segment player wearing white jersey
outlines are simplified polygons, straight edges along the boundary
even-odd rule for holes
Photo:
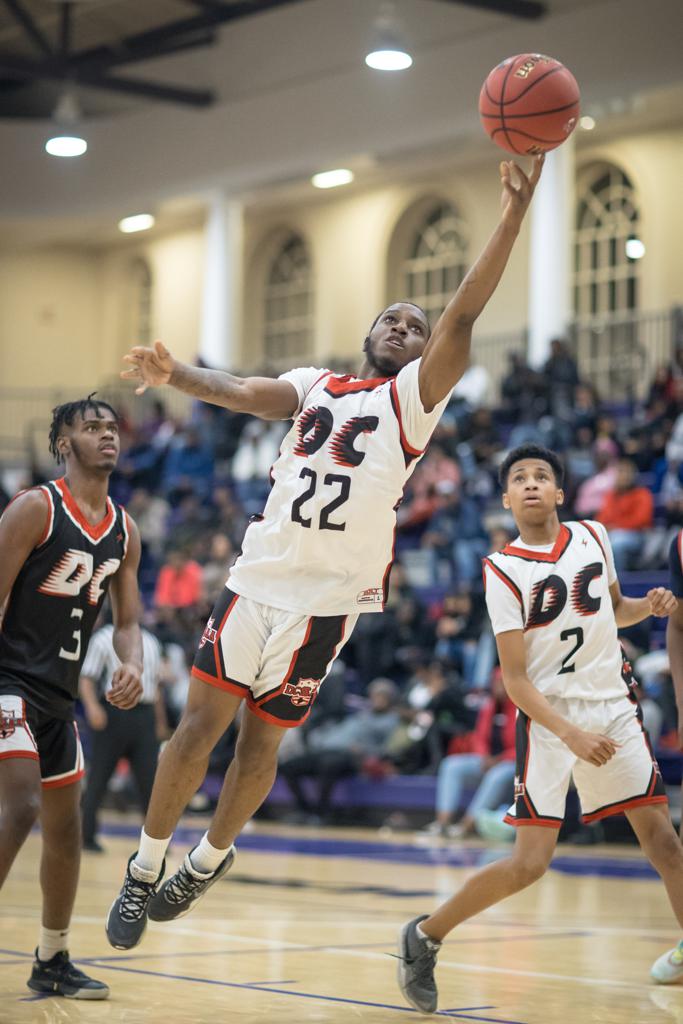
[[[622,596],[606,531],[597,522],[559,522],[558,509],[564,501],[561,462],[554,452],[528,444],[510,452],[500,468],[503,504],[513,514],[520,536],[501,551],[483,560],[487,604],[496,638],[505,687],[518,709],[515,802],[505,819],[518,827],[513,855],[476,872],[456,894],[431,915],[423,915],[403,926],[399,951],[399,983],[408,1001],[422,1012],[434,1012],[438,1003],[433,971],[441,941],[461,922],[533,883],[545,873],[554,852],[570,779],[573,774],[586,821],[624,812],[648,858],[664,880],[674,913],[683,926],[683,849],[672,826],[658,768],[630,684],[630,669],[621,653],[616,631],[652,615],[667,616],[678,606],[672,592],[657,587],[638,600]]]
[[[241,555],[201,637],[185,715],[161,758],[138,852],[131,858],[121,892],[110,910],[106,928],[110,943],[128,949],[140,942],[147,920],[168,921],[188,911],[233,862],[235,837],[268,794],[275,776],[277,750],[286,728],[303,722],[336,655],[347,640],[360,612],[382,611],[392,557],[396,511],[406,481],[424,449],[454,386],[468,366],[472,327],[500,280],[541,172],[543,157],[536,157],[528,177],[513,163],[501,163],[502,215],[494,234],[432,330],[422,309],[408,302],[393,303],[376,318],[363,344],[364,360],[357,377],[341,376],[319,368],[297,369],[276,379],[238,377],[179,364],[158,341],[152,350],[136,346],[126,358],[132,367],[122,375],[137,381],[139,394],[149,385],[168,384],[197,398],[267,419],[294,420],[272,472],[273,488],[263,513],[248,527]],[[210,751],[233,719],[242,701],[246,702],[235,757],[229,769],[210,829],[158,892],[166,849],[184,806],[204,778]]]

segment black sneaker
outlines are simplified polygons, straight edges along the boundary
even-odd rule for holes
[[[155,921],[167,921],[175,919],[188,913],[211,886],[229,870],[235,859],[235,848],[233,844],[222,862],[214,871],[207,874],[198,872],[193,866],[190,858],[193,851],[186,855],[177,872],[169,878],[151,900],[149,906],[149,919]]]
[[[110,908],[105,926],[108,940],[113,947],[119,949],[130,949],[139,943],[146,928],[148,902],[155,896],[165,870],[165,860],[158,876],[154,877],[154,872],[146,871],[133,862],[137,851],[129,859],[123,885],[118,896]]]
[[[109,986],[89,977],[72,963],[67,951],[60,951],[47,961],[41,961],[38,957],[38,949],[36,949],[32,972],[27,984],[30,989],[36,992],[58,995],[73,999],[100,1000],[108,998],[110,994]]]
[[[427,919],[428,915],[422,915],[404,925],[399,936],[398,955],[398,981],[400,989],[409,1004],[422,1013],[434,1013],[437,1008],[438,993],[434,978],[434,972],[437,956],[441,943],[435,940],[421,937],[417,931],[417,925]]]
[[[91,839],[83,839],[82,846],[82,851],[100,854],[102,854],[106,852],[104,848],[97,839],[93,838]]]

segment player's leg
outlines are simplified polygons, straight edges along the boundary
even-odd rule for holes
[[[159,753],[159,741],[157,737],[155,713],[153,705],[139,705],[136,711],[136,723],[135,734],[131,738],[127,750],[127,755],[132,775],[135,780],[143,816],[146,814],[151,798]]]
[[[34,991],[55,994],[77,999],[98,1000],[109,997],[109,986],[89,977],[73,965],[69,957],[69,928],[78,885],[81,849],[80,780],[83,773],[83,757],[77,732],[72,722],[53,722],[37,735],[44,781],[40,820],[43,843],[40,870],[40,879],[43,897],[42,919],[39,943],[28,986]]]
[[[104,729],[93,731],[91,757],[86,777],[86,786],[82,808],[82,822],[83,842],[85,848],[97,849],[96,837],[98,828],[97,817],[99,809],[106,792],[108,784],[116,768],[118,761],[123,755],[126,739],[123,729],[113,721],[115,708],[107,708],[108,722]]]
[[[438,994],[434,976],[437,955],[443,939],[460,923],[529,886],[542,877],[551,861],[555,849],[559,828],[526,825],[517,829],[515,845],[511,856],[486,866],[469,878],[461,888],[431,915],[422,915],[406,924],[401,931],[399,940],[398,969],[399,986],[407,1001],[421,1013],[434,1013],[437,1007]]]
[[[644,852],[663,880],[671,906],[679,924],[683,929],[683,846],[675,831],[666,805],[658,804],[633,808],[625,812]],[[651,971],[652,978],[659,983],[666,984],[683,980],[683,939],[678,946],[664,954],[653,964]]]
[[[40,771],[38,759],[21,756],[13,757],[6,757],[0,760],[0,887],[2,886],[18,853],[39,817],[41,805],[41,794]]]
[[[158,765],[138,850],[129,860],[123,885],[107,916],[106,929],[110,944],[117,948],[128,949],[138,944],[145,930],[149,902],[155,895],[164,873],[166,849],[182,812],[205,778],[211,751],[234,718],[243,698],[193,679],[190,686],[187,705],[178,728],[165,748]]]

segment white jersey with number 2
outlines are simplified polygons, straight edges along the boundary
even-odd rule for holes
[[[523,630],[528,677],[538,690],[547,695],[588,700],[607,700],[625,695],[627,691],[622,674],[622,656],[609,588],[617,579],[610,543],[604,526],[596,521],[562,523],[555,545],[531,547],[518,540],[483,560],[487,606],[495,635],[512,630]]]
[[[364,380],[311,367],[292,370],[280,376],[295,387],[299,400],[292,427],[282,442],[280,454],[271,471],[272,488],[262,516],[256,517],[246,530],[242,554],[230,572],[229,587],[236,593],[275,608],[320,616],[382,611],[393,557],[396,512],[405,484],[425,448],[447,402],[448,396],[429,413],[423,409],[418,387],[419,359],[408,364],[395,377]]]

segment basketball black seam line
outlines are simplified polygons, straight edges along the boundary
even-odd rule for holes
[[[563,65],[559,65],[550,69],[531,82],[514,98],[503,102],[502,105],[509,105],[514,103],[525,96],[530,90],[551,75],[561,70],[566,70]],[[506,84],[507,78],[504,84]]]
[[[566,137],[559,139],[546,139],[535,136],[525,132],[518,128],[511,126],[509,130],[531,140],[541,143],[551,143],[560,144],[566,141]],[[508,137],[508,128],[497,128],[492,132],[491,137],[501,131],[505,131],[506,137]],[[525,153],[519,155],[527,155]]]
[[[576,100],[562,106],[548,110],[542,110],[526,114],[506,114],[506,120],[537,117],[556,113],[570,109],[576,105]],[[480,113],[480,117],[490,119],[499,118],[499,113],[494,113],[488,114]]]
[[[520,155],[518,150],[513,145],[506,131],[504,111],[503,109],[505,105],[505,91],[507,83],[515,65],[515,61],[512,61],[505,75],[501,88],[501,96],[499,104],[500,108],[500,117],[501,127],[505,134],[509,146],[511,147],[512,151]]]

